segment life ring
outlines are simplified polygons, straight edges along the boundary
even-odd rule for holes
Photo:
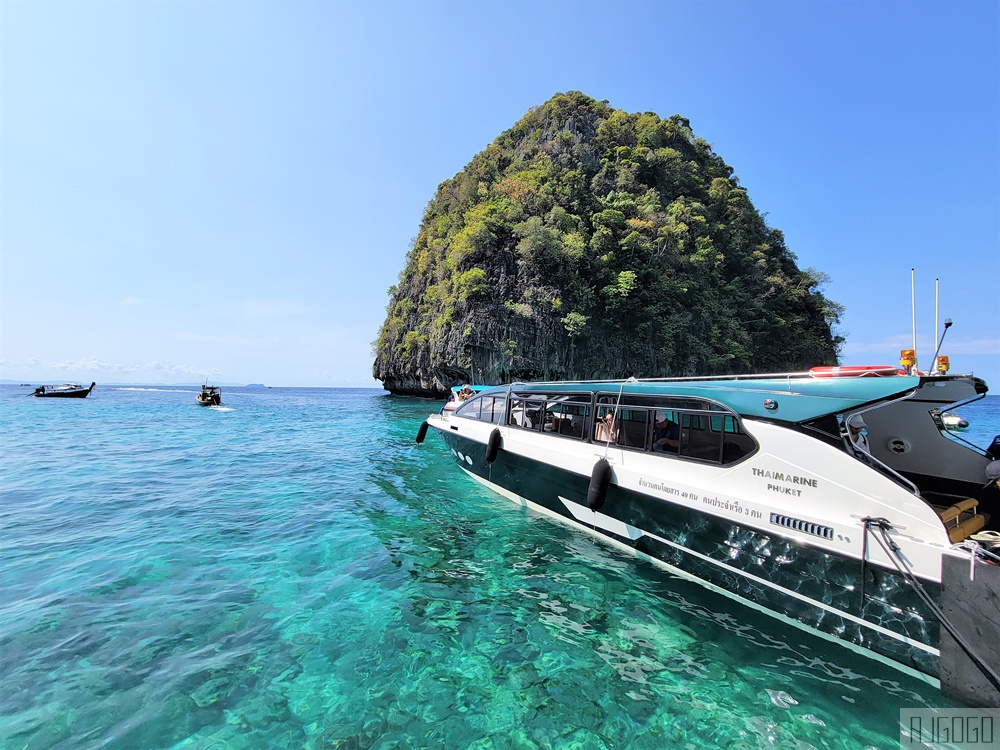
[[[416,442],[419,444],[423,442],[426,436],[427,432],[429,426],[426,420],[423,421],[418,430],[416,437]]]
[[[587,502],[589,508],[596,512],[602,507],[605,501],[612,471],[611,465],[606,459],[602,458],[594,466],[588,489]]]
[[[492,464],[496,459],[501,448],[502,444],[502,437],[498,428],[494,428],[489,437],[486,449],[486,453],[485,457],[488,464]]]
[[[809,370],[809,374],[815,378],[832,378],[878,376],[893,376],[898,374],[897,366],[879,365],[863,365],[861,366],[834,366],[814,367]]]

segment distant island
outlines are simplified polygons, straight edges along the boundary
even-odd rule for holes
[[[441,183],[425,212],[397,284],[390,288],[387,315],[374,344],[373,377],[394,393],[442,397],[456,383],[506,383],[519,380],[657,377],[790,371],[837,363],[842,338],[833,332],[843,308],[819,292],[827,277],[820,271],[799,268],[780,231],[768,226],[732,169],[680,114],[663,119],[651,112],[627,113],[572,90],[534,108],[472,159],[462,172]]]
[[[249,384],[245,386],[245,388],[250,389],[263,389],[267,387],[263,384],[259,384],[255,383],[256,384]]]

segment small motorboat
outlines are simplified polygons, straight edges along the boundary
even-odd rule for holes
[[[201,392],[196,395],[196,400],[200,406],[217,406],[221,405],[221,388],[214,386],[206,385],[202,385]]]
[[[947,430],[956,431],[966,430],[970,425],[969,421],[951,412],[944,412],[941,416],[942,422]]]
[[[92,382],[89,387],[76,383],[66,383],[56,386],[38,386],[31,395],[37,397],[64,398],[86,398],[94,388],[96,383]]]

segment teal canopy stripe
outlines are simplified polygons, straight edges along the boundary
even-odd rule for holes
[[[867,404],[902,395],[918,387],[921,379],[917,376],[818,378],[796,376],[752,379],[668,380],[626,382],[623,394],[685,397],[707,399],[723,404],[741,415],[792,422],[801,422],[829,414],[845,412]],[[516,384],[513,388],[519,392],[575,393],[618,392],[622,385],[621,381]],[[764,405],[767,400],[777,401],[777,409],[769,410]]]

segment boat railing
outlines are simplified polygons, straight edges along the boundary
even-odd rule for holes
[[[645,378],[620,378],[544,381],[518,381],[508,384],[512,387],[532,385],[562,385],[627,384],[685,382],[730,381],[737,380],[772,380],[785,379],[789,380],[808,379],[816,379],[808,372],[785,372],[781,373],[755,373],[751,374],[696,376]]]
[[[905,487],[918,497],[923,497],[917,485],[894,469],[867,452],[864,452],[864,459],[870,466],[900,485]],[[862,416],[866,413],[875,411],[909,399],[915,394],[917,390],[911,390],[904,395],[891,400],[880,402],[874,405],[848,413],[844,414],[841,429],[841,439],[856,452],[860,450],[854,447],[853,442],[846,430],[847,420],[856,415]]]

